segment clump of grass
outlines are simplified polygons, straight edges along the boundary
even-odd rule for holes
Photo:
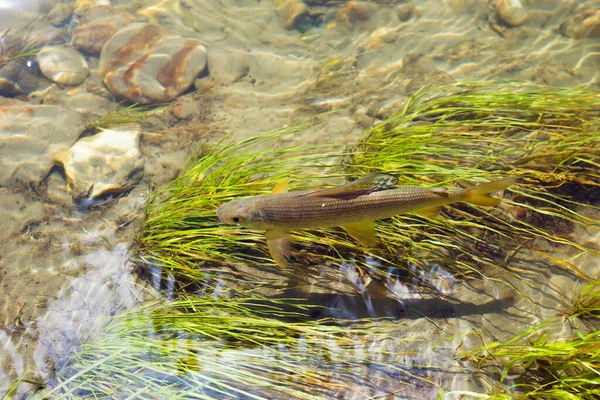
[[[31,58],[37,54],[41,48],[41,44],[34,40],[30,40],[28,29],[31,23],[14,34],[10,34],[10,29],[6,30],[0,37],[0,68],[12,61],[19,61]]]
[[[584,286],[572,303],[568,308],[565,313],[566,316],[594,320],[600,317],[600,281],[593,281]]]
[[[600,370],[598,366],[600,362],[600,331],[596,330],[587,334],[577,334],[574,338],[560,339],[543,328],[556,320],[550,320],[531,328],[505,343],[494,342],[474,351],[464,354],[463,358],[471,360],[484,368],[488,366],[502,364],[499,382],[504,388],[496,387],[500,394],[503,389],[505,398],[534,399],[590,399],[600,397]]]
[[[149,106],[144,106],[136,104],[131,104],[133,105],[125,106],[118,105],[112,111],[95,121],[90,122],[86,127],[86,131],[96,132],[103,129],[107,129],[118,126],[124,126],[137,124],[150,115],[165,108],[165,104],[161,104]]]
[[[373,172],[398,174],[402,183],[428,186],[447,185],[462,181],[474,183],[510,176],[518,177],[517,184],[508,189],[503,203],[499,208],[491,209],[459,205],[444,209],[447,217],[425,221],[409,216],[399,216],[381,227],[389,253],[401,250],[403,259],[424,269],[433,263],[449,264],[455,272],[464,276],[481,276],[482,266],[509,265],[510,261],[526,250],[543,257],[552,264],[560,265],[585,280],[590,279],[562,255],[565,245],[574,248],[582,254],[600,255],[596,249],[584,246],[570,236],[576,225],[596,231],[600,225],[596,219],[586,216],[598,210],[596,201],[599,185],[600,146],[598,92],[586,89],[565,89],[522,84],[485,82],[449,86],[421,91],[407,101],[402,111],[367,132],[358,145],[348,146],[344,163],[345,172],[356,177]],[[556,248],[556,252],[540,249],[540,241],[546,241]]]
[[[600,135],[597,131],[600,114],[597,105],[597,91],[585,90],[489,83],[458,85],[417,93],[399,113],[366,133],[360,142],[347,148],[341,169],[335,166],[339,157],[330,144],[308,148],[300,146],[285,148],[277,145],[292,129],[234,144],[221,144],[206,154],[191,161],[186,170],[176,181],[151,199],[147,209],[147,220],[139,239],[139,259],[141,264],[165,267],[190,281],[201,282],[218,271],[240,276],[240,264],[262,270],[273,264],[266,249],[263,233],[220,224],[215,215],[217,205],[237,197],[267,193],[281,180],[292,180],[294,189],[341,183],[345,177],[358,177],[375,171],[398,175],[404,185],[441,186],[465,182],[472,184],[508,176],[518,177],[518,183],[508,189],[501,207],[493,209],[460,205],[445,208],[443,218],[426,219],[411,215],[401,215],[377,225],[381,244],[372,254],[387,266],[416,274],[442,266],[458,277],[488,278],[484,268],[501,266],[526,279],[526,273],[511,261],[522,257],[542,257],[552,264],[561,266],[585,280],[590,280],[574,263],[561,255],[567,245],[582,254],[600,255],[596,249],[584,246],[570,235],[576,225],[596,231],[600,223],[581,210],[597,211],[592,195],[600,183],[596,169],[600,161]],[[347,260],[361,260],[364,249],[340,230],[327,228],[294,233],[295,268],[323,265],[340,265]],[[542,249],[541,242],[550,242],[556,251]],[[364,269],[370,269],[362,260],[358,263]]]
[[[371,386],[369,368],[385,368],[388,372],[399,376],[414,377],[402,360],[405,354],[388,350],[382,344],[399,325],[364,321],[340,325],[340,321],[325,321],[293,322],[300,314],[292,310],[286,311],[283,306],[291,300],[262,300],[254,298],[183,298],[170,303],[153,302],[114,318],[90,343],[83,345],[79,352],[65,362],[57,376],[57,384],[43,395],[58,399],[79,397],[108,398],[133,396],[138,399],[187,397],[208,399],[217,398],[242,398],[331,399],[345,391],[366,390]],[[435,383],[421,377],[420,383],[436,387]],[[304,308],[296,303],[297,311]]]

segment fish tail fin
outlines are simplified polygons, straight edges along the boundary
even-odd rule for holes
[[[515,182],[515,178],[505,178],[502,179],[478,185],[465,191],[465,202],[476,205],[483,206],[496,206],[500,203],[501,199],[492,197],[491,194],[501,191],[509,187]]]

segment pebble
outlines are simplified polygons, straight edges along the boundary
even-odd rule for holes
[[[278,14],[280,18],[281,23],[285,29],[289,30],[293,29],[295,25],[303,25],[300,20],[307,17],[308,13],[308,8],[304,1],[300,0],[275,0],[276,8]]]
[[[560,27],[560,31],[564,36],[575,39],[592,38],[600,38],[600,10],[588,10],[578,14],[570,20],[563,23]]]
[[[79,52],[72,48],[64,46],[46,46],[41,49],[37,55],[37,60],[41,71],[44,76],[54,82],[64,85],[79,85],[86,79],[89,74],[89,69],[86,61]]]
[[[206,49],[198,41],[174,35],[166,35],[163,29],[158,25],[142,23],[133,23],[119,31],[107,41],[100,54],[100,73],[105,77],[104,82],[112,94],[117,97],[126,99],[134,103],[147,104],[163,102],[172,100],[190,87],[196,78],[206,68]]]
[[[215,82],[225,85],[233,83],[245,75],[248,68],[248,53],[239,51],[230,51],[212,48],[209,48],[207,54],[208,64],[208,68],[211,76]]]
[[[83,118],[78,112],[61,107],[49,105],[34,105],[14,99],[0,98],[0,186],[5,187],[14,184],[25,188],[38,187],[48,174],[53,165],[53,158],[60,152],[68,149],[78,138],[85,126]]]
[[[527,19],[528,15],[527,11],[523,5],[520,0],[497,0],[495,4],[496,10],[496,14],[499,20],[509,26],[514,27],[522,25]]]
[[[125,191],[131,188],[140,181],[144,173],[144,162],[139,146],[141,132],[137,129],[129,130],[105,130],[93,136],[80,139],[68,150],[60,153],[54,158],[55,162],[63,166],[67,181],[67,186],[75,200],[88,198],[95,199],[101,196]]]
[[[10,61],[7,64],[0,68],[0,96],[9,97],[13,97],[21,95],[28,95],[38,89],[41,84],[41,80],[48,82],[40,76],[29,62],[22,63],[15,61]]]
[[[128,14],[117,11],[111,7],[107,6],[97,6],[92,8],[83,16],[79,25],[74,31],[72,43],[74,47],[82,51],[91,55],[99,55],[104,45],[118,30],[135,21],[133,17]]]
[[[73,10],[72,4],[68,3],[57,3],[51,9],[46,16],[46,18],[51,24],[55,26],[59,26],[63,24],[67,19],[71,17]]]
[[[198,105],[191,99],[187,99],[181,98],[176,101],[173,107],[173,111],[172,111],[174,115],[177,119],[182,120],[188,119],[198,113]]]

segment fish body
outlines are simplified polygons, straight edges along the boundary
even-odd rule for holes
[[[267,242],[271,254],[278,265],[284,268],[289,257],[289,248],[288,231],[301,229],[343,226],[349,234],[364,244],[371,245],[375,244],[375,232],[374,221],[412,212],[427,216],[435,215],[441,206],[459,202],[465,202],[486,206],[496,206],[500,201],[489,194],[505,189],[514,182],[509,178],[482,184],[469,189],[453,188],[428,188],[417,186],[397,186],[397,178],[384,174],[372,174],[352,182],[332,188],[319,190],[306,190],[287,192],[287,185],[278,185],[271,194],[262,195],[233,200],[220,206],[216,211],[221,222],[240,225],[255,229],[266,230]]]

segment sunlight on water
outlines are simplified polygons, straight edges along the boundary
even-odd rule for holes
[[[0,0],[0,260],[0,394],[26,398],[45,391],[49,398],[106,397],[173,398],[192,393],[208,398],[337,399],[462,397],[525,393],[548,376],[567,376],[572,370],[525,371],[560,364],[552,361],[517,362],[502,370],[512,354],[484,357],[473,352],[491,343],[504,343],[542,323],[552,344],[597,331],[595,293],[580,292],[600,279],[600,214],[597,207],[599,158],[597,149],[600,10],[599,1],[519,0],[310,1],[306,0],[218,1]],[[321,188],[374,172],[400,174],[400,181],[427,187],[469,187],[495,178],[518,177],[497,208],[446,205],[439,216],[378,223],[378,243],[367,249],[336,228],[295,232],[288,268],[275,268],[263,232],[222,225],[213,209],[231,199],[272,190],[271,176],[291,181],[290,187]],[[285,133],[246,148],[257,135],[284,129]],[[223,141],[234,143],[233,154],[214,152]],[[201,170],[163,191],[171,181],[195,168]],[[579,362],[597,375],[597,358]],[[444,198],[449,193],[438,188],[428,191]],[[583,304],[586,318],[572,315]],[[189,203],[201,188],[203,197]],[[459,92],[456,102],[443,102]],[[535,334],[522,340],[534,344]]]

